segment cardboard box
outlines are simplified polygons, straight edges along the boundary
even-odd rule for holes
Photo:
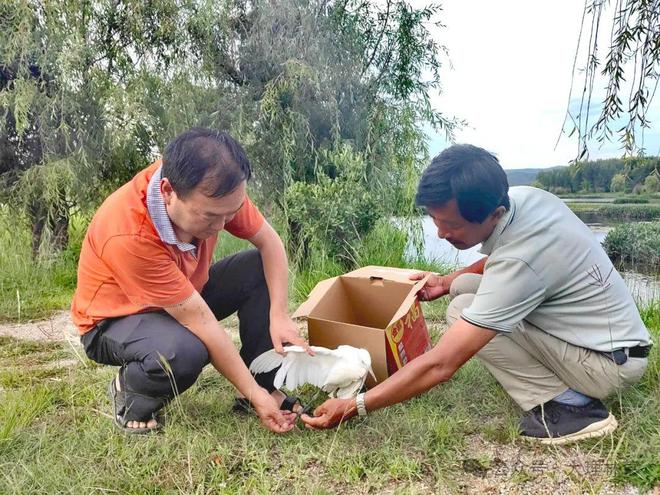
[[[417,271],[374,266],[368,266],[343,275],[319,282],[307,299],[294,313],[293,318],[307,318],[310,344],[333,349],[342,344],[346,344],[367,349],[371,355],[376,382],[369,376],[367,383],[368,388],[384,380],[407,363],[430,349],[431,345],[426,323],[416,294],[425,285],[427,278],[414,282],[408,277]]]

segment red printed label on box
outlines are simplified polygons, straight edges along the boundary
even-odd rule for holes
[[[387,362],[388,374],[391,375],[410,361],[424,353],[430,349],[431,345],[426,323],[423,317],[419,301],[417,299],[406,315],[388,327],[386,331],[387,351]]]

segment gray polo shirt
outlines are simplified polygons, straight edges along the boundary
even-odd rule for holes
[[[509,191],[511,207],[479,250],[488,256],[480,286],[472,304],[462,312],[462,317],[472,324],[504,332],[511,332],[524,319],[553,336],[575,345],[599,351],[610,351],[614,349],[648,344],[650,339],[629,290],[593,233],[560,199],[545,191],[530,187],[512,187]]]

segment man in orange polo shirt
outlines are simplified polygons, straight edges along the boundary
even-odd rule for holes
[[[88,357],[100,363],[120,366],[119,374],[108,384],[117,426],[129,433],[147,433],[160,427],[158,411],[170,400],[190,387],[209,362],[235,386],[241,396],[236,399],[235,409],[254,408],[264,425],[277,433],[292,429],[296,416],[291,412],[296,402],[273,388],[274,373],[252,376],[247,367],[256,356],[274,347],[281,352],[283,342],[306,346],[289,316],[287,306],[288,264],[283,242],[246,195],[246,185],[252,171],[242,146],[227,134],[208,129],[193,129],[176,137],[166,148],[162,161],[158,160],[108,197],[93,217],[81,248],[77,287],[72,306],[72,315]],[[258,249],[245,251],[211,264],[218,233],[222,230],[251,242]],[[217,321],[237,312],[240,323],[239,330],[242,346],[240,354]]]

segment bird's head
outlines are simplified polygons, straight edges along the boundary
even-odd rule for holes
[[[361,361],[365,368],[367,368],[374,380],[376,380],[376,378],[373,370],[371,364],[371,358],[370,353],[365,349],[361,348],[357,350]]]
[[[365,367],[370,368],[371,366],[371,358],[370,353],[366,349],[360,348],[358,350],[357,348],[357,353],[361,362]]]

